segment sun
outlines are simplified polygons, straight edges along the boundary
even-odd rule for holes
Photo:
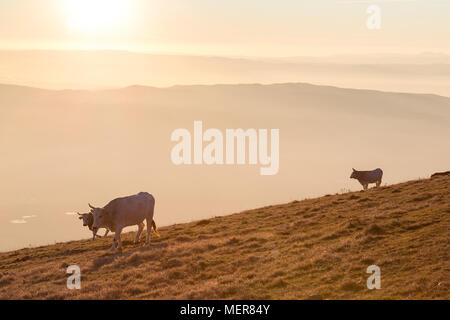
[[[84,33],[93,34],[103,33],[109,30],[120,28],[125,22],[129,7],[127,0],[65,0],[64,7],[67,17],[67,25],[70,30]]]

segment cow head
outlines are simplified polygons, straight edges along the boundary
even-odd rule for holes
[[[108,218],[106,210],[105,210],[102,208],[97,208],[89,204],[88,204],[91,209],[91,213],[93,216],[93,229],[95,233],[99,228],[100,228],[104,226]]]
[[[353,170],[351,175],[350,178],[357,179],[357,175],[358,171],[353,168],[351,169]]]
[[[80,220],[83,220],[83,226],[92,226],[93,220],[93,218],[92,213],[87,213],[81,214],[77,212],[78,215]]]

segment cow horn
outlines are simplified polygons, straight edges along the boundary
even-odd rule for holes
[[[81,216],[83,215],[78,212],[77,213],[77,214]]]
[[[91,209],[95,209],[95,207],[93,207],[89,202],[88,205]]]
[[[353,168],[352,167],[353,171],[357,171]]]

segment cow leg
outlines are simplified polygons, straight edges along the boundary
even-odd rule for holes
[[[149,218],[151,219],[147,218],[146,217],[147,231],[146,245],[150,244],[151,239],[151,235],[152,225],[153,217]]]
[[[115,240],[118,241],[118,245],[117,248],[121,253],[122,249],[121,234],[122,228],[117,228],[116,232],[115,233]]]
[[[121,228],[117,228],[114,235],[111,249],[110,249],[113,253],[116,247],[116,242],[118,243],[117,248],[121,251],[122,244],[120,238],[120,234],[122,230]]]
[[[376,187],[379,187],[381,184],[381,180],[380,180],[376,182]]]
[[[368,184],[367,183],[363,185],[363,189],[366,190],[368,189]]]
[[[138,229],[134,242],[134,244],[137,244],[139,240],[139,238],[144,228],[144,223],[142,222],[138,225]]]
[[[112,246],[110,250],[110,251],[114,252],[116,245],[116,233],[113,238]]]

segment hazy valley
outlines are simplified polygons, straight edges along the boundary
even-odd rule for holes
[[[121,89],[93,91],[69,90],[56,91],[4,85],[0,86],[0,147],[2,151],[0,171],[3,181],[0,185],[1,201],[0,206],[2,231],[0,236],[1,250],[89,237],[89,233],[74,216],[64,213],[88,210],[87,202],[101,207],[114,198],[143,191],[151,192],[156,198],[155,219],[159,226],[222,215],[255,207],[285,202],[296,199],[362,188],[357,181],[349,179],[352,167],[363,171],[380,167],[385,171],[383,183],[390,184],[426,176],[431,172],[447,170],[450,157],[448,142],[450,138],[449,118],[450,99],[434,95],[404,94],[292,83],[294,84],[253,85],[176,86],[164,89],[140,86],[134,86]],[[204,128],[280,129],[279,173],[272,176],[260,176],[259,165],[174,165],[169,155],[175,143],[169,139],[176,128],[185,128],[192,132],[194,120],[202,120]],[[36,216],[28,220],[22,216]],[[27,223],[10,223],[18,220]]]

